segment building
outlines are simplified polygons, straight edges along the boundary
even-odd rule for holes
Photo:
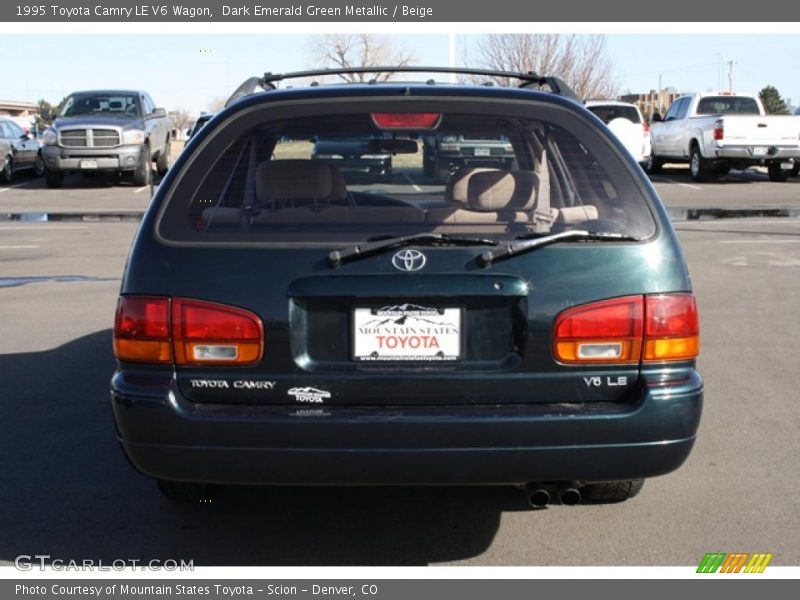
[[[684,94],[683,92],[679,92],[674,88],[666,88],[659,91],[651,90],[647,93],[641,94],[627,94],[620,97],[620,101],[637,104],[645,117],[648,120],[653,113],[658,112],[663,116],[669,106],[675,99]]]
[[[16,101],[6,101],[0,100],[0,116],[9,118],[25,129],[29,129],[33,127],[38,110],[38,106],[36,103]]]

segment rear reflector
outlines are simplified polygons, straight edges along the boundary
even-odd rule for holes
[[[412,129],[435,129],[439,124],[441,117],[441,113],[372,113],[372,119],[376,126],[381,129],[391,130]]]
[[[118,304],[114,337],[115,356],[120,360],[138,362],[161,363],[174,363],[180,365],[214,364],[219,365],[242,365],[256,363],[263,355],[263,326],[259,317],[249,311],[220,304],[196,300],[133,296],[122,296]]]
[[[568,309],[557,317],[554,330],[554,355],[559,362],[570,364],[617,364],[647,362],[658,362],[694,359],[699,353],[699,330],[696,303],[693,295],[682,293],[650,296],[631,296],[601,301]]]

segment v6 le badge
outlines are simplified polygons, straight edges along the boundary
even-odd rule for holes
[[[614,377],[610,376],[604,377],[595,376],[591,377],[582,377],[587,387],[620,387],[628,385],[628,376],[618,376]]]

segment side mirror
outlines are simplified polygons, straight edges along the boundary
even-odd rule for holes
[[[660,113],[657,112],[653,114],[651,118],[651,122],[663,122],[664,119]]]
[[[166,109],[162,108],[155,108],[151,114],[155,117],[166,117]]]

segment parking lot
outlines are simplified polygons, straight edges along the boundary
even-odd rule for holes
[[[192,558],[196,565],[434,564],[505,565],[696,565],[707,551],[774,553],[773,565],[800,565],[800,515],[796,507],[797,456],[800,449],[800,408],[797,389],[800,286],[800,218],[800,178],[772,184],[762,172],[731,173],[719,182],[694,184],[685,168],[674,168],[652,179],[675,219],[701,310],[702,353],[698,365],[706,380],[705,410],[696,447],[685,466],[673,474],[647,482],[639,498],[617,505],[555,506],[532,512],[519,492],[508,488],[296,488],[228,489],[211,504],[180,506],[163,499],[152,482],[131,469],[117,446],[108,397],[108,381],[114,368],[110,329],[121,275],[138,216],[148,205],[150,190],[99,177],[69,176],[63,190],[48,190],[42,181],[21,176],[0,190],[0,440],[5,472],[0,492],[0,564],[9,564],[19,554],[46,554],[62,559]],[[777,209],[789,218],[711,219],[715,209]],[[683,220],[691,210],[709,219]]]

